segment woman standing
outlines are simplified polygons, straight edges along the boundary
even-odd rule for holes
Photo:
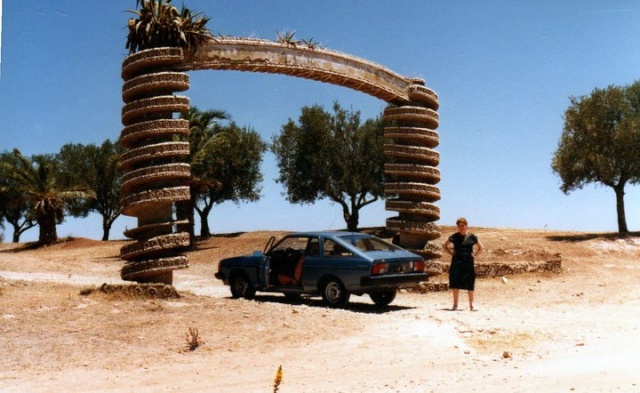
[[[484,247],[476,236],[468,232],[468,224],[466,218],[459,218],[456,222],[458,232],[450,236],[443,245],[444,250],[452,256],[451,264],[449,274],[449,286],[453,292],[453,305],[452,310],[457,310],[459,294],[460,289],[467,290],[468,294],[470,310],[474,310],[473,306],[475,281],[476,276],[474,262],[474,257],[478,256],[482,251]]]

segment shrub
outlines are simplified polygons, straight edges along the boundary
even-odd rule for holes
[[[201,344],[202,346],[202,342],[200,338],[198,329],[194,328],[189,328],[189,330],[186,336],[187,349],[190,351],[195,351]]]

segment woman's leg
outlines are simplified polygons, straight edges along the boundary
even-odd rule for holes
[[[474,311],[473,301],[474,303],[474,292],[475,291],[472,290],[468,291],[468,294],[470,310]]]
[[[458,304],[459,293],[459,289],[455,288],[453,290],[452,288],[453,298],[453,306],[451,310],[453,311],[457,310]]]

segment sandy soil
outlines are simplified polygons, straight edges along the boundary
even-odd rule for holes
[[[248,253],[263,246],[269,236],[282,233],[258,232],[215,237],[199,243],[199,250],[190,254],[190,268],[173,273],[181,298],[165,300],[111,296],[92,290],[104,283],[119,283],[119,250],[125,243],[73,239],[42,249],[30,249],[27,244],[0,244],[0,392],[168,391],[273,392],[276,370],[282,365],[283,379],[278,392],[433,392],[442,390],[488,392],[621,392],[640,391],[640,236],[620,239],[612,235],[473,228],[488,250],[477,262],[536,262],[556,253],[562,253],[563,273],[526,274],[477,280],[476,311],[449,311],[451,292],[401,293],[388,309],[378,310],[367,296],[353,298],[347,309],[328,309],[317,299],[305,299],[302,304],[288,304],[282,296],[259,293],[254,301],[231,299],[229,290],[213,277],[221,257]],[[187,348],[197,329],[199,345],[194,351]],[[435,281],[447,281],[444,274]]]

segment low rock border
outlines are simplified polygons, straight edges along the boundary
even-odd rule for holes
[[[102,292],[108,294],[120,293],[129,296],[143,298],[158,298],[160,299],[181,298],[174,286],[154,283],[144,284],[109,284],[105,283],[98,289]]]
[[[476,274],[478,278],[493,277],[502,277],[508,275],[531,273],[541,273],[545,272],[556,273],[562,273],[562,269],[561,256],[557,259],[540,262],[525,262],[503,263],[475,263]],[[446,291],[449,290],[448,283],[436,282],[429,281],[420,283],[415,288],[407,289],[406,292],[413,293],[422,293]],[[439,262],[441,273],[448,273],[451,264]],[[438,276],[434,269],[431,273],[430,277]],[[431,265],[436,264],[433,261]]]

